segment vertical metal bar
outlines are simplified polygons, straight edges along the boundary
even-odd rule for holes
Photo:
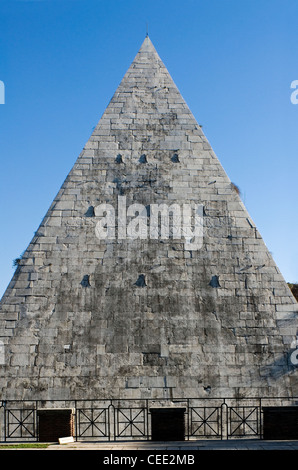
[[[148,399],[145,400],[146,414],[146,440],[149,440],[149,414],[148,403]]]
[[[224,411],[225,399],[223,403],[221,403],[220,408],[221,412],[220,410],[220,421],[221,419],[220,428],[220,437],[222,441],[223,439],[223,431],[224,419],[223,414],[224,416],[224,412],[223,409]]]
[[[225,411],[223,419],[223,425],[224,427],[222,433],[222,440],[223,438],[223,432],[225,435],[226,439],[228,439],[229,433],[228,416],[228,406],[226,402],[226,399],[224,399],[224,406],[223,408]]]
[[[106,417],[107,423],[107,432],[108,442],[110,442],[111,438],[110,420],[110,410],[111,404],[109,404],[107,408],[107,413]]]
[[[225,411],[226,409],[225,416],[225,428],[226,438],[228,441],[229,437],[229,414],[230,408],[227,404],[225,398]]]
[[[33,425],[34,433],[36,437],[36,441],[40,440],[39,439],[39,429],[38,412],[38,402],[36,399],[35,406],[35,410],[33,412],[33,418],[34,422]]]
[[[109,443],[111,440],[111,433],[110,420],[110,416],[111,402],[108,406],[107,411],[107,417],[106,415],[107,420],[108,432],[107,431],[108,439]]]
[[[189,402],[189,398],[187,398],[187,409],[186,414],[187,414],[186,418],[187,422],[187,440],[189,440],[189,435],[190,434],[189,430],[190,432],[189,427],[189,413],[190,407]]]
[[[130,407],[130,414],[129,412],[130,418],[130,437],[133,437],[133,433],[132,422],[133,417],[132,416],[132,410]]]
[[[116,410],[118,410],[118,408],[116,408],[113,404],[113,421],[114,427],[113,425],[114,429],[114,437],[113,435],[115,442],[116,440],[116,419],[117,421],[117,425],[118,423],[118,413],[116,417]]]
[[[111,440],[115,440],[115,407],[112,403],[112,399],[111,401],[110,410],[112,410],[113,416],[113,427],[111,422],[110,424],[110,432],[113,433],[112,438]],[[111,419],[111,415],[110,413],[110,417]],[[112,430],[113,428],[113,432]]]
[[[23,417],[23,408],[21,408],[20,411],[20,416],[19,420],[20,428],[20,433],[22,439],[23,436],[23,423],[22,425]]]
[[[74,401],[75,411],[75,441],[77,441],[78,437],[78,418],[77,411],[78,413],[77,406],[77,400]]]
[[[263,437],[263,423],[262,406],[262,398],[259,398],[260,415],[260,439],[264,438]]]
[[[224,417],[224,411],[223,411],[225,407],[225,403],[226,402],[222,403],[220,409],[221,407],[221,428],[220,430],[221,440],[223,440],[223,433]]]
[[[6,426],[7,426],[6,421],[6,413],[7,415],[6,405],[4,405],[4,441],[6,442],[7,437]]]
[[[259,405],[257,402],[256,405],[257,418],[256,419],[257,425],[256,434],[258,438],[259,436],[259,428],[260,430],[259,423]]]
[[[104,425],[105,432],[105,436],[103,437],[108,437],[109,440],[108,434],[109,430],[108,425],[108,410],[106,407],[104,410],[104,417],[105,427]]]
[[[3,422],[4,430],[3,428],[4,434],[4,442],[6,442],[6,403],[4,403],[3,406]]]

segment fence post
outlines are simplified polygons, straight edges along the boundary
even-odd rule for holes
[[[75,441],[77,441],[78,437],[78,419],[77,404],[77,400],[74,401],[75,411]]]
[[[34,424],[34,432],[36,436],[36,441],[40,440],[39,439],[39,428],[38,411],[38,402],[36,399],[35,406],[35,411],[33,411],[34,415],[33,414]]]
[[[115,440],[116,432],[116,427],[115,429],[116,424],[115,419],[115,407],[112,402],[112,399],[111,402],[109,406],[108,407],[108,441]],[[111,415],[113,415],[113,419],[111,420]],[[111,422],[112,420],[113,422],[113,427]],[[113,433],[112,431],[113,428]]]
[[[147,440],[149,440],[149,406],[148,399],[146,399],[145,401],[146,405],[145,403],[146,409],[146,428]]]
[[[3,440],[6,441],[6,401],[2,400],[0,403],[0,440],[2,440],[2,436],[3,436]],[[3,415],[3,419],[2,417]]]
[[[261,440],[263,437],[263,423],[262,406],[262,398],[260,398],[259,401],[259,428],[260,436],[259,436]]]
[[[221,440],[226,439],[228,439],[229,434],[228,425],[228,406],[226,403],[226,399],[224,399],[224,401],[221,405]]]
[[[187,398],[187,413],[186,411],[187,417],[187,440],[191,439],[190,438],[190,420],[189,416],[190,412],[190,407],[189,398]]]

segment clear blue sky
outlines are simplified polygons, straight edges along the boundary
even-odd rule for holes
[[[291,82],[298,79],[298,0],[292,0],[79,0],[0,0],[0,79],[5,85],[5,104],[0,104],[0,221],[0,297],[4,292],[13,274],[12,263],[27,247],[61,185],[85,144],[144,39],[148,22],[150,38],[208,139],[231,180],[240,187],[243,201],[287,282],[298,282],[298,228],[297,205],[298,141],[298,106],[291,103]]]

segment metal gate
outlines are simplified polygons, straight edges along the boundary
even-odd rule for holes
[[[78,400],[32,401],[0,401],[0,407],[1,441],[39,441],[38,416],[38,410],[61,408],[69,408],[73,410],[75,423],[74,430],[74,439],[79,440],[114,441],[127,440],[152,440],[151,415],[150,410],[156,406],[168,408],[179,407],[185,408],[185,440],[214,439],[253,438],[262,439],[263,406],[277,406],[294,405],[298,402],[293,398],[258,398],[254,399],[218,398],[193,398],[159,399],[155,400],[145,399]]]

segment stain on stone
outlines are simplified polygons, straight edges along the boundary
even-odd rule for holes
[[[136,285],[138,287],[146,287],[145,275],[141,274],[138,278],[134,285]]]
[[[94,206],[90,206],[86,212],[85,215],[87,217],[94,217],[95,215],[94,210]]]
[[[246,218],[247,221],[251,228],[254,228],[254,226],[250,220],[248,219],[250,218]]]
[[[241,193],[241,192],[238,186],[232,182],[231,181],[231,186],[232,190],[234,190],[240,197]]]
[[[144,351],[143,354],[148,353],[153,353],[160,354],[161,352],[161,345],[159,344],[147,344],[146,347],[147,351]]]
[[[113,183],[116,183],[116,187],[118,191],[120,196],[124,195],[125,192],[122,186],[123,182],[120,178],[116,177],[113,179]],[[124,183],[125,185],[125,182]]]
[[[255,268],[257,270],[261,269],[261,268],[265,267],[265,264],[261,265]]]
[[[161,366],[165,364],[165,358],[159,357],[161,356],[157,353],[143,353],[143,365],[157,366]]]
[[[179,157],[177,153],[176,153],[171,157],[171,161],[174,163],[178,163],[180,162]]]
[[[243,271],[249,270],[248,269],[252,268],[252,265],[246,265],[245,267],[240,269],[241,273]]]
[[[81,285],[84,287],[88,287],[92,286],[90,284],[89,275],[84,275],[83,280],[82,278]]]
[[[218,317],[218,316],[216,311],[212,311],[212,312],[214,315],[217,321],[219,320]]]
[[[219,281],[219,277],[217,275],[213,275],[211,280],[209,284],[210,286],[214,288],[218,288],[221,287]]]
[[[145,154],[142,154],[140,158],[139,157],[139,162],[142,163],[147,163],[147,158]]]
[[[118,164],[123,163],[122,155],[120,154],[119,153],[115,159],[115,162]]]

